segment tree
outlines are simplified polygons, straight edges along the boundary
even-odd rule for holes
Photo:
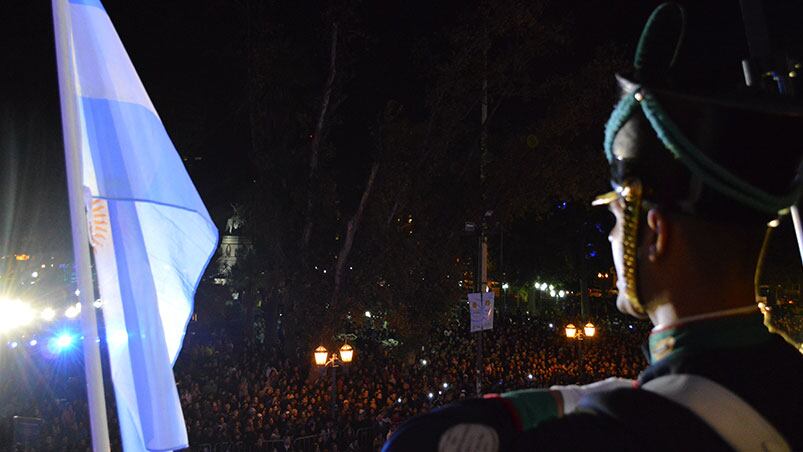
[[[490,209],[502,227],[528,217],[546,221],[556,200],[583,200],[604,184],[604,177],[589,180],[587,173],[604,174],[601,154],[595,151],[613,87],[609,77],[620,60],[617,48],[601,47],[594,54],[584,50],[587,43],[571,39],[569,19],[550,10],[548,2],[511,1],[501,2],[480,1],[467,3],[458,18],[444,18],[443,31],[419,41],[416,62],[424,95],[395,97],[391,89],[378,90],[358,78],[373,45],[371,28],[364,23],[365,4],[347,1],[324,8],[243,2],[247,17],[248,115],[251,132],[251,159],[255,173],[253,188],[247,192],[249,235],[254,237],[259,262],[250,262],[268,300],[285,306],[289,340],[326,341],[365,320],[358,313],[368,309],[408,344],[414,344],[461,299],[466,257],[474,254],[475,240],[462,234],[465,221],[476,221]],[[341,175],[349,147],[359,146],[365,170],[346,182]],[[577,235],[569,237],[574,263],[551,262],[573,270],[583,261]],[[480,127],[480,108],[487,90],[488,109],[486,127]],[[532,240],[532,235],[512,234],[511,240]],[[488,142],[488,152],[480,153],[480,137]],[[566,53],[576,53],[576,59],[559,58]],[[582,222],[567,230],[583,230]],[[391,85],[395,80],[371,81]]]

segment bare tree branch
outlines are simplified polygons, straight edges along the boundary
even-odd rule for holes
[[[320,145],[324,131],[324,127],[336,76],[337,70],[337,54],[338,24],[333,22],[332,26],[330,56],[329,74],[325,83],[318,118],[312,136],[310,147],[310,161],[308,181],[308,191],[305,218],[305,224],[302,237],[302,243],[301,248],[303,254],[309,243],[314,222],[313,217],[313,212],[315,192],[315,182],[317,175]]]
[[[337,305],[339,293],[341,289],[344,278],[344,270],[350,253],[353,246],[354,238],[362,220],[365,207],[373,189],[375,178],[380,166],[378,162],[375,162],[372,167],[357,210],[347,225],[346,236],[337,259],[332,300],[330,306],[334,308]],[[332,313],[337,311],[332,308]]]

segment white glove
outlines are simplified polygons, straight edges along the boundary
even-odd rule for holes
[[[548,389],[559,392],[563,401],[563,415],[571,413],[576,407],[582,397],[590,394],[608,391],[621,388],[633,388],[636,380],[615,377],[611,377],[606,379],[582,386],[578,385],[557,386],[553,386]]]

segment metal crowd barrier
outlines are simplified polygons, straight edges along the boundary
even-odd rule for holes
[[[279,451],[284,452],[284,440],[279,439],[277,440],[269,440],[260,448],[240,442],[230,442],[208,443],[191,446],[190,451],[195,452],[247,452],[267,450],[268,452],[272,452],[274,448]],[[367,427],[359,429],[355,432],[359,451],[363,452],[373,451],[373,444],[376,436],[382,432],[376,427]],[[292,441],[291,450],[295,452],[315,452],[319,450],[318,441],[322,434],[316,434],[297,437]]]

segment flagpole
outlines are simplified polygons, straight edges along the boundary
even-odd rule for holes
[[[63,137],[64,142],[71,227],[73,247],[81,306],[81,324],[83,335],[83,344],[84,364],[90,420],[93,452],[110,452],[109,435],[103,384],[96,317],[93,305],[94,291],[92,280],[91,266],[85,206],[83,196],[81,148],[76,99],[77,95],[71,42],[72,38],[71,24],[67,9],[66,0],[52,0],[54,22]]]
[[[794,228],[797,240],[799,251],[802,262],[803,260],[803,224],[801,221],[801,217],[799,209],[797,205],[793,205],[790,210],[793,221]]]

